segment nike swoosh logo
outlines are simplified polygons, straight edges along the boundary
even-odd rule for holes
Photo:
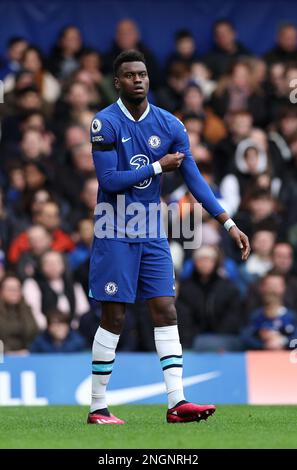
[[[110,405],[115,405],[128,403],[148,398],[166,393],[165,382],[161,382],[157,383],[140,386],[124,388],[110,391],[107,392],[107,400]],[[76,391],[75,397],[78,404],[87,405],[90,403],[91,387],[91,375],[80,384]],[[222,372],[216,371],[191,376],[183,379],[183,385],[186,387],[214,379],[220,376]]]
[[[122,139],[122,143],[124,143],[130,140],[131,138],[132,137],[126,138],[123,137]]]

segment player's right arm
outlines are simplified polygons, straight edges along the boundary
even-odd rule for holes
[[[105,192],[111,193],[115,193],[123,191],[144,180],[151,177],[155,174],[153,165],[148,165],[135,170],[121,171],[117,170],[118,164],[118,154],[116,148],[117,143],[116,138],[116,134],[109,121],[100,116],[100,119],[96,117],[92,122],[91,127],[91,138],[93,159],[100,188]]]
[[[113,193],[117,193],[125,190],[141,182],[162,172],[162,168],[158,162],[144,166],[138,169],[128,170],[121,171],[117,170],[118,164],[118,154],[116,148],[116,134],[109,121],[99,116],[100,119],[96,117],[92,122],[91,129],[92,154],[98,180],[100,187],[104,192]],[[179,165],[177,155],[168,155],[167,163],[168,169],[176,169]]]

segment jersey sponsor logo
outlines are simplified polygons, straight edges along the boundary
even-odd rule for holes
[[[100,142],[104,141],[104,137],[100,135],[101,136],[94,136],[93,135],[92,140],[93,144],[95,142]]]
[[[108,282],[105,286],[105,293],[108,295],[115,295],[118,290],[118,285],[114,282],[110,281],[112,282]]]
[[[161,140],[159,136],[155,135],[153,135],[148,139],[148,143],[150,147],[154,149],[158,148],[161,144]]]
[[[98,119],[96,119],[98,118],[94,119],[91,125],[91,129],[93,133],[97,133],[101,130],[102,126],[102,122]]]
[[[122,143],[124,143],[130,140],[132,138],[130,137],[126,138],[122,137],[121,141],[122,139]]]
[[[133,156],[130,160],[130,165],[132,165],[137,170],[144,166],[148,165],[150,163],[149,159],[146,155],[140,154],[138,154]],[[153,178],[149,178],[136,185],[132,186],[135,188],[140,189],[144,189],[148,187],[151,183]]]

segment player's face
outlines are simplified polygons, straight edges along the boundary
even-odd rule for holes
[[[141,62],[124,62],[119,69],[118,75],[115,79],[115,85],[117,89],[120,93],[120,96],[133,103],[141,103],[146,97],[148,92],[149,86],[149,80],[147,70],[145,64]]]

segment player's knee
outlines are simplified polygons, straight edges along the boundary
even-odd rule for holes
[[[161,303],[158,305],[154,306],[154,307],[152,311],[153,321],[155,326],[169,326],[176,325],[177,323],[177,315],[175,306],[173,301],[170,301],[165,303]]]
[[[164,315],[166,322],[168,326],[175,325],[177,324],[177,314],[176,309],[174,303],[172,303],[168,305],[165,311],[165,315]]]
[[[100,325],[107,330],[116,334],[120,334],[122,330],[124,325],[125,315],[123,312],[116,312],[110,313],[106,314],[102,314]]]
[[[124,314],[118,313],[112,317],[110,321],[113,328],[118,330],[123,328],[124,322],[124,318],[125,318]]]

